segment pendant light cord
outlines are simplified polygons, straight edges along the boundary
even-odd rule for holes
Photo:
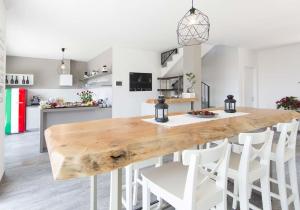
[[[192,8],[194,8],[193,5],[193,0],[192,1]]]
[[[62,60],[64,63],[64,56],[65,48],[62,48]]]

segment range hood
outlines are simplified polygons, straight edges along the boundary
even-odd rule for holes
[[[62,74],[61,76],[60,74],[59,81],[59,85],[62,86],[72,86],[73,84],[73,75],[69,74]]]
[[[63,69],[59,68],[61,67],[61,63],[58,68],[59,78],[59,85],[62,86],[72,86],[73,84],[73,77],[71,73],[71,67],[70,62],[72,61],[68,60],[64,60],[64,62],[65,68]]]

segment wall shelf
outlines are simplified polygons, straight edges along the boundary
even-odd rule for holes
[[[5,77],[5,81],[7,77],[8,83],[6,80],[5,84],[8,86],[30,86],[34,85],[34,75],[32,74],[6,74]],[[16,80],[18,80],[18,84],[15,84]],[[14,82],[12,84],[11,82],[12,78]]]
[[[84,78],[79,81],[82,81],[85,85],[87,87],[104,86],[112,86],[112,73],[101,73],[103,74],[98,74],[85,78]]]
[[[176,89],[172,88],[170,89],[157,89],[157,91],[183,91],[182,87],[181,89]]]
[[[159,77],[156,79],[161,80],[169,80],[174,79],[183,78],[183,75],[180,75],[178,76],[164,77]]]
[[[80,79],[80,81],[87,82],[87,81],[102,77],[104,77],[112,74],[110,73],[100,73],[98,74],[84,78]]]
[[[156,78],[159,80],[159,88],[156,90],[160,92],[160,95],[164,95],[166,97],[179,96],[182,94],[183,90],[183,75],[180,75],[176,76],[164,77],[160,77]]]

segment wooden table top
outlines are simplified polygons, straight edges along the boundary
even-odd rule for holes
[[[279,122],[287,122],[293,119],[300,119],[300,114],[294,111],[246,108],[238,108],[238,111],[250,114],[237,117],[228,118],[168,128],[159,125],[146,122],[141,119],[144,117],[126,118],[116,118],[52,126],[45,131],[45,135],[54,179],[67,179],[94,175],[111,171],[135,162],[145,160],[150,158],[169,154],[173,152],[186,149],[198,144],[202,144],[213,140],[220,139],[237,135],[242,132],[247,132],[266,127],[271,126]]]

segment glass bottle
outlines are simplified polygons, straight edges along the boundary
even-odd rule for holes
[[[16,75],[15,84],[18,84],[19,83],[18,79],[18,75],[17,77]]]
[[[13,74],[11,77],[10,84],[14,84]]]
[[[23,84],[27,83],[25,81],[25,76],[23,76],[22,83]]]
[[[8,84],[9,83],[8,80],[8,76],[6,75],[5,83]]]
[[[27,75],[26,84],[29,84],[29,77]]]

